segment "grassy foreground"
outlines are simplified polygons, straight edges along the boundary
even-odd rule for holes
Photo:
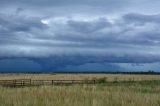
[[[116,79],[116,82],[114,81],[102,83],[94,85],[81,85],[59,86],[48,86],[32,87],[14,88],[4,87],[0,87],[0,106],[160,106],[160,80],[142,80],[140,81],[135,79],[133,79],[137,81],[121,81]],[[122,77],[124,77],[123,74]]]

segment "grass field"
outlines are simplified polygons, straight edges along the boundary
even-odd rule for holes
[[[55,86],[23,87],[16,88],[4,87],[0,87],[0,106],[160,106],[160,76],[156,75],[128,75],[116,74],[118,75],[110,74],[0,74],[0,80],[9,79],[22,79],[26,78],[30,79],[60,79],[58,80],[67,79],[73,80],[80,79],[96,79],[105,78],[107,82],[93,85],[75,85],[65,86],[63,85],[59,86]]]
[[[81,80],[88,79],[103,78],[105,77],[108,81],[111,81],[116,79],[121,80],[130,80],[132,79],[140,81],[143,80],[160,80],[160,75],[136,75],[120,74],[0,74],[0,80],[16,79],[35,79],[50,80],[50,79],[53,80]]]

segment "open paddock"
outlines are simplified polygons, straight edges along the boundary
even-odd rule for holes
[[[63,85],[55,86],[41,85],[43,86],[38,86],[10,87],[5,87],[1,86],[0,89],[0,106],[160,106],[160,76],[158,75],[130,75],[124,74],[126,75],[120,74],[0,74],[0,80],[8,80],[15,79],[19,80],[22,79],[32,79],[35,81],[44,80],[42,81],[53,80],[69,80],[67,81],[76,80],[88,80],[97,79],[95,80],[99,82],[98,83],[92,84],[74,84],[67,86]],[[105,78],[106,82],[103,82]]]
[[[123,81],[128,80],[126,81],[131,80],[139,81],[148,80],[160,80],[160,75],[142,75],[126,74],[99,74],[101,73],[97,74],[65,74],[61,73],[63,74],[58,73],[48,74],[25,74],[21,73],[17,74],[18,73],[11,73],[13,74],[9,73],[11,74],[0,74],[0,80],[7,80],[20,79],[24,79],[41,80],[91,80],[95,79],[106,78],[106,80],[110,81],[117,80]]]

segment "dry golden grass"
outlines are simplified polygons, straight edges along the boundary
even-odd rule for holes
[[[16,79],[40,79],[47,80],[51,79],[56,80],[79,80],[92,79],[97,78],[97,79],[106,77],[105,78],[110,81],[114,80],[115,78],[119,80],[131,80],[133,79],[137,81],[146,80],[160,80],[160,75],[136,75],[120,74],[0,74],[0,80]]]
[[[58,74],[54,75],[46,74],[18,74],[20,75],[14,74],[0,74],[0,79],[19,79],[23,78],[42,79],[85,79],[100,78],[107,77],[107,79],[112,80],[113,80],[118,77],[118,81],[121,80],[130,80],[132,77],[135,80],[141,81],[146,80],[153,80],[153,82],[145,83],[142,84],[138,83],[128,84],[121,82],[122,83],[117,83],[89,85],[81,85],[59,86],[46,86],[32,87],[14,88],[4,87],[0,87],[0,106],[160,106],[160,83],[154,83],[154,80],[160,80],[159,76],[155,75],[124,75],[102,74],[66,74]]]
[[[16,88],[0,88],[0,102],[1,106],[160,106],[160,86],[154,87],[156,88],[151,88],[148,86],[143,86],[145,87],[139,86],[127,86],[129,87],[123,86],[99,86],[95,85],[89,86],[85,85],[81,86],[79,85],[75,85],[73,86],[50,86],[36,87]]]

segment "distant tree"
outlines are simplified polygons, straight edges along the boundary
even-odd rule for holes
[[[148,73],[154,73],[154,70],[148,70]]]

